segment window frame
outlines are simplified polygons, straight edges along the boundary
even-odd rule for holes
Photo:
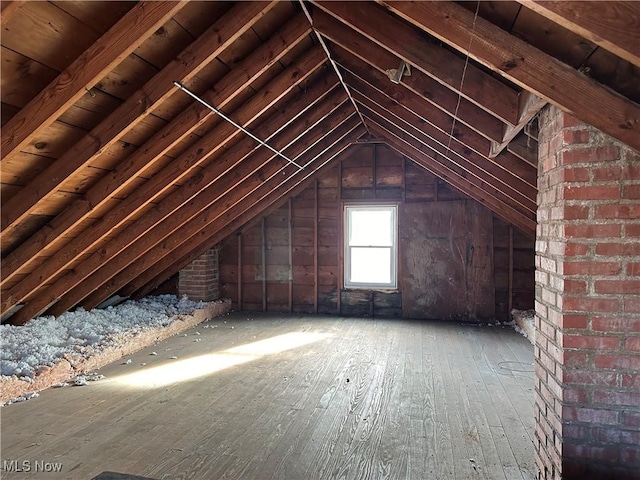
[[[398,289],[398,230],[399,226],[398,213],[399,208],[397,203],[351,202],[343,204],[343,232],[342,236],[343,246],[343,285],[344,289],[357,289],[394,291]],[[351,269],[351,248],[363,248],[363,246],[353,246],[349,245],[350,230],[349,213],[353,210],[382,210],[391,210],[392,214],[393,229],[392,234],[392,245],[388,247],[384,246],[368,246],[374,248],[389,248],[390,252],[391,282],[382,284],[377,283],[352,282],[349,280]]]

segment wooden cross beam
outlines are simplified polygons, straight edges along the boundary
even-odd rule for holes
[[[640,151],[640,105],[612,91],[578,71],[481,18],[474,19],[473,13],[452,2],[413,2],[400,1],[383,3],[391,11],[465,54],[471,44],[470,56],[520,86],[609,135]]]

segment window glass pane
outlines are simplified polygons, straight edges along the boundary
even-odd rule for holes
[[[351,247],[351,263],[350,282],[357,283],[375,283],[388,284],[392,282],[391,273],[391,248],[365,248]]]
[[[349,209],[349,216],[350,227],[349,234],[349,245],[354,246],[392,246],[393,238],[393,215],[391,210],[377,210]]]

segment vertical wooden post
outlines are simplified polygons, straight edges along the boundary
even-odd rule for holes
[[[341,315],[341,296],[344,273],[343,259],[344,237],[343,239],[344,215],[342,201],[342,179],[343,169],[342,160],[340,160],[339,167],[339,179],[338,183],[339,187],[338,218],[339,216],[338,225],[338,246],[337,255],[338,267],[337,290],[336,309],[339,316]]]
[[[288,237],[289,253],[288,261],[289,265],[288,286],[288,310],[291,314],[293,310],[293,246],[292,241],[293,237],[292,228],[292,199],[293,198],[289,197],[288,204]]]
[[[377,144],[373,143],[372,161],[373,165],[372,174],[372,178],[374,198],[377,198]]]
[[[401,186],[402,190],[402,203],[406,203],[406,166],[407,158],[404,156],[402,156],[402,182]]]
[[[374,291],[370,291],[369,293],[370,297],[370,318],[374,318],[375,307],[374,302]]]
[[[261,220],[262,242],[262,272],[263,276],[262,283],[262,295],[263,311],[266,312],[267,310],[267,270],[266,253],[267,249],[266,230],[265,224],[267,219],[263,216]]]
[[[238,235],[238,254],[237,261],[238,265],[237,280],[237,288],[238,308],[241,312],[243,310],[242,289],[242,271],[243,267],[242,258],[242,231]]]
[[[508,272],[508,317],[510,320],[511,312],[513,305],[513,262],[514,264],[513,255],[513,228],[510,224],[508,230],[509,249],[508,256],[509,261]]]
[[[314,242],[313,246],[314,256],[313,260],[314,264],[314,313],[318,313],[318,301],[319,279],[318,251],[319,245],[318,237],[319,227],[319,182],[317,177],[314,182]]]

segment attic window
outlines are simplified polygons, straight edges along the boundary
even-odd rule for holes
[[[345,249],[344,282],[345,288],[397,288],[397,205],[346,205],[345,210]]]

